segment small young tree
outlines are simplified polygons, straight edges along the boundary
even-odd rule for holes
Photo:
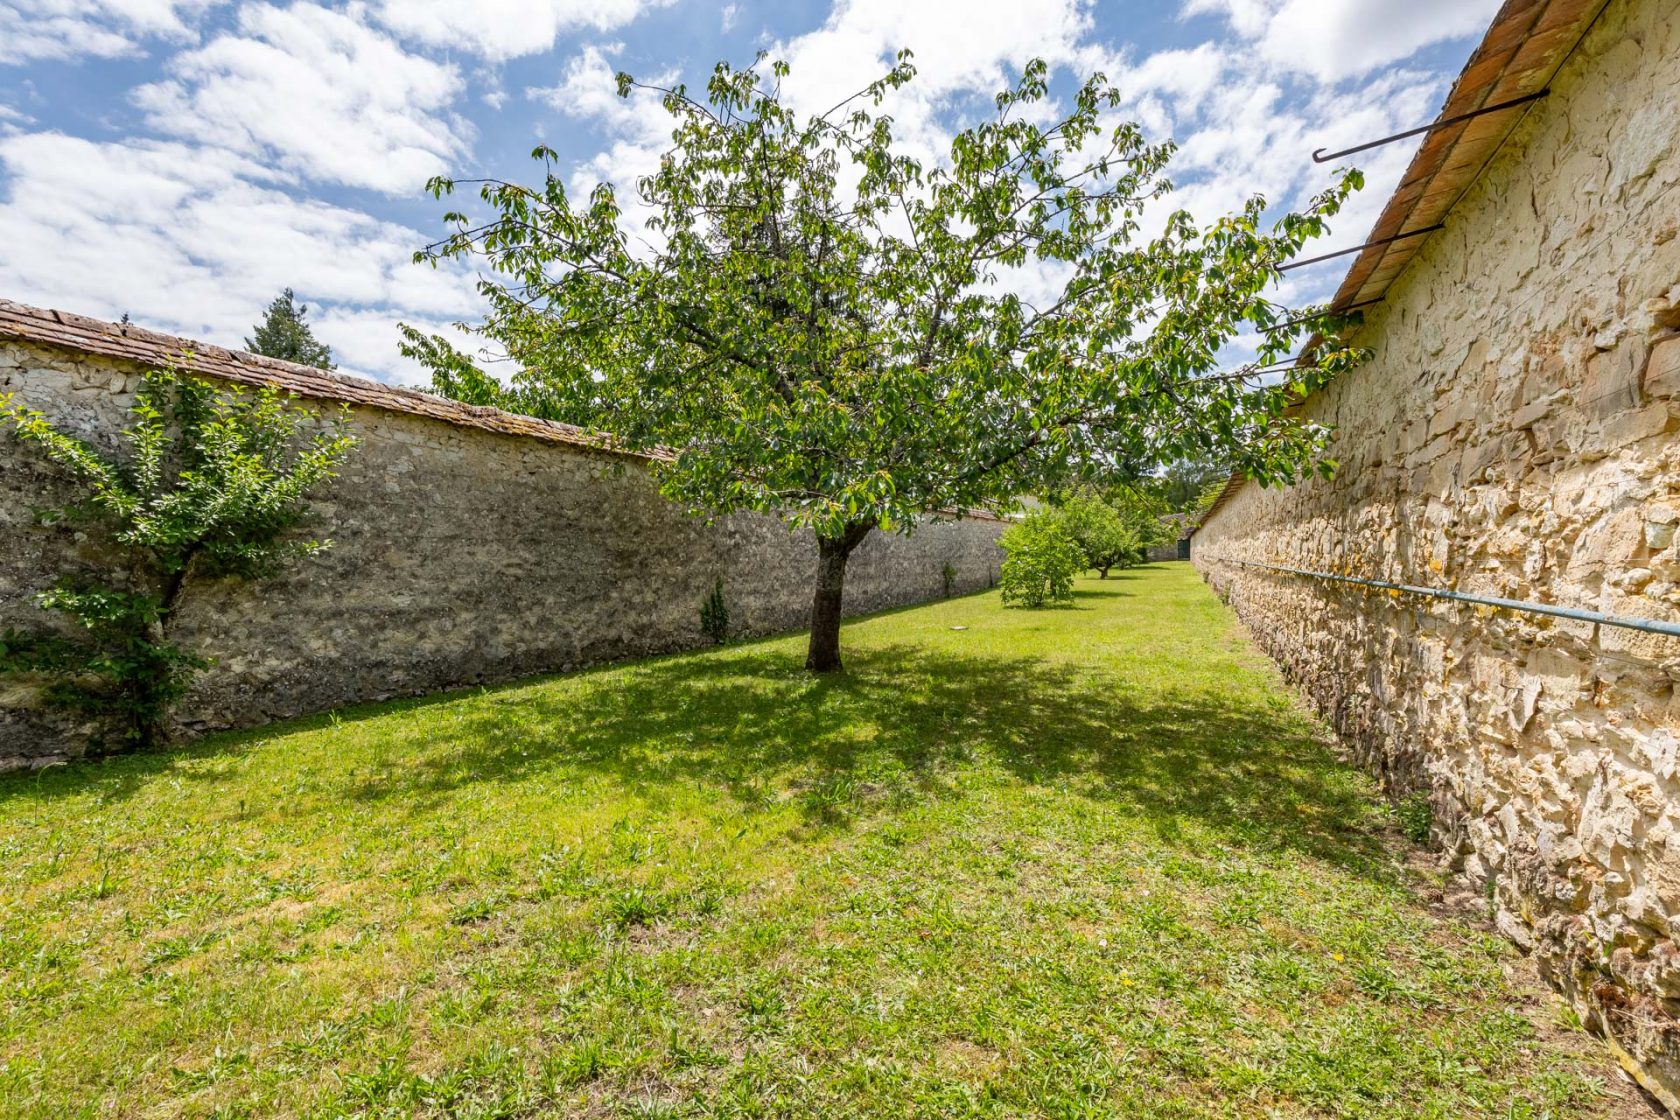
[[[1135,483],[1123,483],[1110,489],[1106,499],[1116,512],[1134,542],[1117,562],[1117,566],[1128,567],[1145,562],[1150,548],[1167,543],[1173,539],[1173,529],[1165,519],[1170,508],[1160,496]]]
[[[421,261],[479,257],[488,318],[475,330],[512,362],[511,403],[607,431],[626,447],[674,452],[653,466],[668,497],[710,515],[748,508],[813,529],[819,546],[807,664],[814,672],[840,668],[839,629],[847,557],[875,529],[909,531],[917,517],[986,506],[1130,463],[1151,464],[1216,450],[1263,483],[1292,478],[1319,463],[1324,431],[1285,412],[1294,395],[1359,360],[1356,352],[1324,342],[1282,383],[1261,376],[1329,318],[1282,307],[1266,297],[1278,267],[1319,234],[1359,179],[1350,171],[1306,208],[1262,231],[1263,199],[1205,228],[1175,212],[1155,239],[1138,240],[1146,206],[1166,195],[1170,145],[1146,143],[1138,126],[1108,119],[1121,95],[1099,74],[1082,84],[1062,116],[1050,111],[1048,66],[1034,61],[988,119],[957,134],[937,167],[900,148],[880,102],[914,77],[907,51],[887,75],[822,115],[801,119],[781,99],[782,63],[766,74],[719,65],[698,100],[681,85],[659,91],[673,119],[673,147],[639,187],[655,244],[631,236],[609,185],[574,201],[548,147],[535,150],[546,172],[537,186],[473,179],[488,215],[447,214],[454,233],[415,255]],[[500,392],[442,339],[408,333],[408,349],[454,384]],[[1216,356],[1241,331],[1263,339],[1255,363],[1220,372]],[[1034,305],[1013,290],[1028,267],[1055,281],[1056,293]],[[439,177],[430,187],[441,198],[459,184]]]
[[[60,678],[47,692],[48,699],[101,714],[117,726],[119,740],[138,747],[155,742],[170,704],[183,694],[202,659],[170,641],[171,622],[190,584],[204,578],[261,578],[276,572],[288,558],[318,553],[331,543],[295,537],[293,531],[308,513],[307,494],[331,477],[357,443],[341,419],[310,436],[300,430],[310,415],[276,390],[225,393],[172,367],[145,375],[131,409],[132,425],[123,432],[124,455],[109,458],[87,443],[56,428],[45,415],[0,396],[0,418],[88,489],[86,501],[43,513],[46,520],[89,519],[104,523],[125,558],[120,570],[104,577],[68,577],[36,597],[39,607],[68,614],[86,633],[74,638],[52,630],[8,631],[0,641],[0,672],[48,673]]]
[[[1039,510],[1005,530],[998,542],[1007,554],[1000,571],[1001,600],[1005,604],[1036,608],[1049,604],[1072,602],[1073,580],[1085,563],[1086,558],[1068,530],[1065,518],[1056,510]]]
[[[292,288],[286,288],[268,305],[263,322],[254,326],[254,337],[245,338],[246,349],[253,353],[328,370],[334,369],[330,348],[316,339],[306,320],[308,306],[296,303]]]
[[[720,576],[699,609],[700,624],[701,632],[716,644],[723,644],[728,641],[730,624],[729,612],[725,598],[722,578]]]
[[[1086,566],[1098,570],[1101,578],[1106,579],[1110,570],[1117,565],[1124,566],[1139,548],[1141,543],[1135,530],[1123,521],[1118,511],[1096,494],[1088,491],[1082,491],[1063,501],[1058,510],[1064,529],[1080,548],[1086,560]]]

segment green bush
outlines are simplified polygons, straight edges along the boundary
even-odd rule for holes
[[[729,614],[723,591],[723,582],[720,576],[716,581],[713,588],[700,607],[700,624],[702,632],[715,643],[721,645],[727,641],[729,633]]]
[[[1078,545],[1068,533],[1062,517],[1055,511],[1037,511],[1004,532],[999,541],[1007,554],[1000,571],[1003,604],[1036,608],[1052,603],[1071,603],[1073,578],[1084,566],[1085,558]]]
[[[47,523],[84,519],[103,525],[121,556],[104,579],[91,572],[65,578],[36,596],[38,606],[73,618],[76,630],[7,631],[0,639],[0,672],[43,674],[57,679],[45,690],[46,700],[99,715],[122,745],[146,746],[157,738],[169,706],[184,694],[204,660],[170,641],[170,624],[189,587],[204,579],[256,579],[275,573],[288,557],[314,554],[329,546],[329,541],[294,538],[291,531],[308,515],[307,493],[329,478],[356,444],[341,419],[306,438],[299,431],[313,416],[275,389],[227,393],[174,368],[146,373],[131,409],[132,425],[122,433],[123,454],[113,458],[55,427],[44,415],[0,395],[0,418],[87,488],[85,500],[41,514]]]

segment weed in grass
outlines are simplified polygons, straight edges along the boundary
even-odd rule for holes
[[[674,1120],[685,1115],[686,1111],[679,1102],[666,1098],[660,1098],[649,1094],[625,1103],[621,1106],[620,1114],[632,1120]]]
[[[609,1053],[602,1041],[591,1039],[563,1047],[542,1057],[543,1074],[549,1083],[559,1088],[567,1088],[587,1083],[602,1075],[609,1068]]]
[[[620,930],[649,925],[668,913],[668,901],[657,892],[639,885],[620,887],[607,895],[606,910],[609,921]]]
[[[457,925],[465,925],[484,921],[493,916],[507,904],[507,895],[503,892],[494,892],[488,895],[465,902],[451,909],[449,916],[450,922]]]
[[[773,1032],[779,1027],[786,1012],[783,996],[779,990],[767,987],[757,987],[743,992],[740,998],[740,1010],[749,1035],[763,1035]]]
[[[1429,843],[1433,822],[1433,810],[1428,792],[1417,791],[1405,796],[1395,806],[1395,812],[1403,834],[1412,842],[1420,845]]]

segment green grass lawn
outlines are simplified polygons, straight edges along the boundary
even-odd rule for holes
[[[802,672],[803,638],[773,640],[477,692],[374,707],[211,739],[184,749],[0,779],[0,1113],[9,1116],[892,1117],[1561,1117],[1599,1114],[1605,1066],[1587,1039],[1548,1028],[1549,1008],[1514,999],[1503,972],[1512,956],[1495,936],[1430,914],[1403,868],[1404,846],[1371,781],[1341,762],[1186,564],[1080,582],[1075,610],[1002,610],[995,592],[870,618],[846,627],[847,674],[816,680]]]

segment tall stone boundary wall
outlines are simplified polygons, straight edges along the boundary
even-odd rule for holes
[[[747,636],[789,631],[807,625],[817,552],[809,533],[791,534],[773,517],[735,516],[708,525],[661,498],[643,460],[369,407],[355,407],[349,421],[362,443],[339,477],[319,491],[310,532],[332,538],[332,549],[260,584],[214,583],[190,590],[173,632],[178,641],[214,661],[178,709],[181,735],[252,725],[338,706],[482,683],[702,645],[698,606],[721,577],[733,631]],[[34,593],[67,573],[109,573],[112,557],[97,532],[41,527],[33,511],[78,496],[59,469],[10,435],[0,435],[0,631],[52,621],[34,605]],[[999,571],[1001,522],[971,518],[920,524],[909,537],[871,534],[849,563],[844,603],[849,614],[917,603],[946,594],[945,566],[955,570],[955,593],[993,585]],[[0,389],[95,443],[110,445],[122,427],[143,367],[53,348],[0,343]],[[39,703],[38,685],[0,676],[0,769],[41,764],[76,754],[87,730]]]
[[[1376,591],[1237,565],[1239,560],[1669,621],[1680,620],[1680,81],[1680,3],[1614,0],[1449,218],[1368,316],[1359,338],[1376,359],[1305,402],[1305,416],[1335,426],[1336,478],[1275,490],[1246,484],[1195,533],[1191,560],[1348,743],[1400,793],[1426,791],[1434,807],[1434,837],[1488,896],[1500,930],[1529,950],[1592,1028],[1672,1110],[1680,1097],[1680,701],[1680,638]]]

